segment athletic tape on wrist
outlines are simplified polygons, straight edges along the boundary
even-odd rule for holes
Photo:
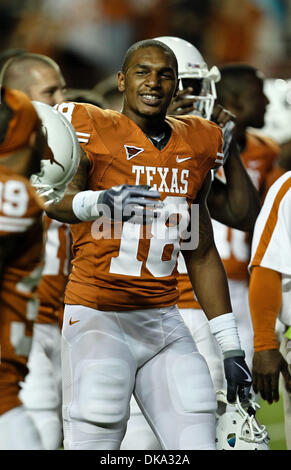
[[[239,337],[235,317],[233,313],[226,313],[210,320],[209,324],[211,332],[215,337],[221,348],[223,354],[228,353],[226,352],[237,350],[241,350],[240,338]]]
[[[72,204],[72,209],[75,215],[79,220],[84,221],[89,221],[96,220],[99,216],[98,200],[100,195],[104,191],[95,191],[90,190],[86,191],[83,191],[76,194],[73,199]]]

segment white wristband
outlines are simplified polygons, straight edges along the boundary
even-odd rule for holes
[[[228,351],[241,350],[240,340],[237,329],[235,317],[233,313],[226,313],[214,318],[209,321],[209,324],[211,332],[215,337],[221,348],[223,354]]]
[[[79,220],[84,221],[91,221],[97,219],[99,216],[98,204],[98,200],[100,195],[103,191],[95,191],[89,190],[87,191],[83,191],[76,194],[73,199],[72,204],[72,209],[75,215]]]

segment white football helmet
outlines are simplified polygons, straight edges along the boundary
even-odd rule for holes
[[[215,82],[220,81],[220,73],[217,67],[213,66],[209,71],[208,67],[199,51],[189,42],[180,38],[168,36],[163,36],[159,37],[155,37],[154,39],[164,43],[173,51],[176,56],[178,63],[178,67],[179,91],[190,86],[193,88],[193,95],[188,95],[187,98],[197,98],[197,114],[207,119],[210,119],[216,97],[216,91]]]
[[[42,122],[42,129],[47,139],[47,148],[44,156],[41,161],[41,171],[37,174],[33,174],[30,179],[31,183],[37,190],[38,194],[44,197],[46,201],[46,205],[60,201],[63,197],[68,183],[72,180],[78,168],[80,159],[80,146],[74,129],[71,123],[66,119],[64,115],[49,105],[36,101],[32,102]]]
[[[218,405],[216,416],[216,446],[217,450],[269,450],[269,437],[265,426],[261,425],[256,418],[256,410],[260,406],[250,398],[247,402],[242,404],[238,397],[235,403],[228,403],[225,391],[220,390],[216,393]]]

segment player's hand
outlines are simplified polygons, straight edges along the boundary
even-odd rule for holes
[[[220,105],[216,104],[214,108],[212,113],[211,120],[221,127],[223,135],[223,155],[224,153],[223,166],[226,161],[229,155],[230,151],[230,146],[233,139],[233,131],[235,124],[235,116],[229,111],[225,109]]]
[[[150,186],[146,185],[132,185],[124,184],[122,185],[113,187],[107,190],[103,191],[98,200],[98,206],[103,206],[103,214],[112,220],[121,222],[129,221],[133,223],[144,224],[148,224],[152,222],[154,218],[158,217],[159,215],[158,209],[164,206],[160,200],[160,194],[157,190],[152,190]]]
[[[231,403],[235,402],[237,394],[238,394],[241,401],[248,398],[252,382],[251,374],[243,356],[232,356],[224,359],[224,365],[225,375],[227,383],[227,400]]]
[[[232,113],[218,104],[215,104],[211,117],[211,121],[212,121],[222,128],[224,128],[226,124],[227,123],[231,121],[231,122],[235,123],[236,119],[236,116]]]
[[[191,113],[195,108],[195,102],[197,102],[197,98],[190,98],[186,96],[190,96],[193,91],[194,90],[190,87],[189,87],[182,90],[179,90],[169,106],[167,111],[168,115],[183,115]]]
[[[268,350],[255,352],[253,358],[253,388],[255,393],[260,393],[263,399],[269,402],[270,404],[279,400],[279,376],[281,372],[285,381],[287,391],[291,392],[291,376],[288,369],[288,365],[279,350],[276,349],[272,350]]]

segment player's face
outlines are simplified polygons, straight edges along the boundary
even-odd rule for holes
[[[135,121],[140,118],[160,117],[164,120],[167,110],[177,86],[177,77],[173,60],[170,54],[157,47],[140,48],[132,55],[127,72],[125,74],[119,73],[118,78],[119,91],[124,92],[124,100],[123,113]]]
[[[29,88],[29,95],[32,100],[39,101],[47,104],[51,106],[62,103],[65,99],[65,82],[63,77],[59,70],[55,69],[52,67],[40,64],[40,65],[35,66],[31,73],[32,77],[32,82]]]
[[[243,122],[245,126],[250,126],[256,128],[262,128],[264,125],[264,120],[267,104],[268,106],[269,101],[264,93],[263,88],[263,79],[256,77],[248,80],[248,84],[242,95],[243,103],[243,111],[241,114],[240,118]]]

